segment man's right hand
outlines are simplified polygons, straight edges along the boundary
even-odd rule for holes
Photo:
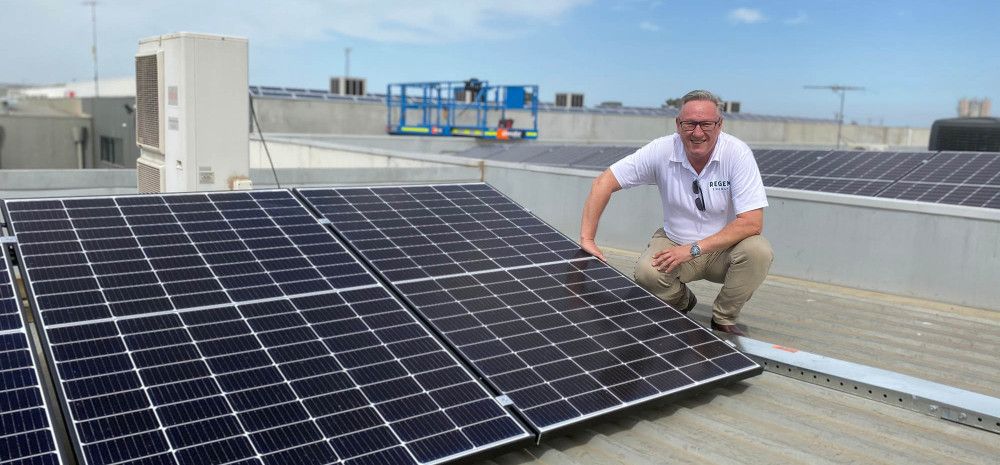
[[[600,248],[598,247],[593,239],[587,239],[581,238],[581,249],[601,260],[607,263],[607,260],[604,255]]]

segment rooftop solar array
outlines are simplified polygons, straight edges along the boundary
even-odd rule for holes
[[[885,152],[829,151],[763,150],[754,153],[759,168],[767,186],[804,190],[847,194],[865,196],[874,196],[933,156],[934,152]]]
[[[801,190],[990,208],[1000,208],[1000,154],[964,152],[888,152],[764,149],[754,153],[765,186]],[[639,148],[634,146],[575,146],[520,143],[516,144],[484,144],[455,155],[473,158],[602,171]]]
[[[299,189],[298,193],[328,220],[337,233],[398,291],[496,390],[506,396],[538,432],[546,432],[609,412],[759,373],[759,366],[604,263],[581,252],[574,243],[486,184],[394,187]]]
[[[0,465],[52,465],[61,463],[47,405],[46,395],[41,383],[33,354],[33,349],[22,314],[20,299],[17,294],[6,252],[6,244],[0,243],[4,255],[0,259]]]
[[[992,152],[981,153],[971,152],[941,152],[927,162],[900,179],[901,180],[878,195],[882,197],[991,208],[1000,208],[1000,153]]]
[[[5,215],[14,234],[33,307],[81,464],[141,463],[146,464],[313,464],[438,463],[530,439],[531,435],[418,320],[286,190],[243,192],[4,201]]]

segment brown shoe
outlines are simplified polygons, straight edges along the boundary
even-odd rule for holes
[[[738,326],[734,325],[725,325],[716,323],[713,318],[711,321],[710,325],[713,330],[739,336],[747,336]]]
[[[681,310],[681,313],[687,315],[697,304],[697,298],[693,292],[689,288],[687,291],[688,304],[685,308]]]

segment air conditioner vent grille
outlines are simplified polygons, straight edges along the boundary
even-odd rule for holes
[[[143,158],[137,160],[136,168],[137,174],[137,193],[158,193],[163,192],[164,188],[163,183],[163,166],[159,163],[149,161]]]
[[[158,66],[157,55],[153,55],[137,56],[135,60],[136,70],[136,135],[138,144],[160,149],[159,93],[158,72]]]

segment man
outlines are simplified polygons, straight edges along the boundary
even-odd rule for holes
[[[771,246],[761,234],[763,226],[763,208],[768,205],[762,181],[750,148],[740,140],[722,131],[723,122],[718,97],[704,90],[695,90],[684,96],[680,113],[676,120],[677,133],[655,140],[614,164],[595,179],[583,210],[581,232],[581,248],[604,261],[604,255],[594,242],[599,220],[612,194],[619,190],[647,184],[657,184],[663,204],[663,227],[656,231],[637,264],[634,277],[637,283],[685,314],[695,307],[697,299],[684,283],[704,279],[724,284],[713,304],[712,329],[738,335],[745,335],[735,323],[741,309],[765,278],[773,258]]]

